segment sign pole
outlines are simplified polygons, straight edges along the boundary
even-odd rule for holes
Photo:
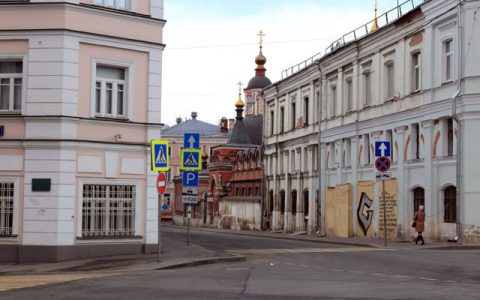
[[[190,226],[191,210],[191,205],[188,206],[187,215],[187,246],[189,246],[190,242]]]
[[[384,229],[384,236],[385,240],[384,242],[384,246],[387,247],[387,226],[386,209],[386,200],[385,183],[385,178],[382,178],[382,182],[383,198],[383,203],[384,207],[383,209],[384,225],[383,223]]]
[[[158,201],[158,256],[157,260],[160,264],[161,253],[162,251],[161,234],[161,200],[162,196],[160,195],[159,194]]]

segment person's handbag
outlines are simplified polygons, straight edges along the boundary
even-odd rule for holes
[[[413,221],[411,225],[412,228],[416,228],[416,221]]]

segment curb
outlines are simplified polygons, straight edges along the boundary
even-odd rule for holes
[[[203,265],[219,263],[231,262],[235,262],[246,261],[246,256],[236,255],[238,256],[224,257],[215,257],[211,258],[195,259],[190,261],[178,263],[176,263],[158,268],[154,268],[154,270],[166,270],[179,268],[186,267],[198,266]]]

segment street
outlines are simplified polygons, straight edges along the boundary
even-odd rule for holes
[[[480,279],[479,250],[422,250],[422,248],[405,250],[388,250],[373,248],[346,246],[258,237],[253,237],[231,234],[191,230],[191,242],[213,251],[220,252],[227,251],[248,256],[246,262],[224,263],[176,269],[118,273],[107,276],[92,276],[73,281],[8,291],[0,293],[0,299],[205,299],[308,299],[479,299],[480,291]],[[170,238],[185,240],[185,230],[177,228],[165,228],[164,234]]]

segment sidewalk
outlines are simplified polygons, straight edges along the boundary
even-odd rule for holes
[[[349,246],[360,247],[385,248],[383,239],[377,238],[366,238],[360,237],[344,238],[325,236],[321,236],[312,234],[300,233],[290,233],[266,231],[234,230],[205,227],[190,227],[190,230],[199,231],[207,231],[220,233],[242,235],[255,237],[270,238],[320,243]],[[464,243],[439,242],[426,240],[426,245],[415,244],[412,236],[412,240],[387,240],[387,248],[394,250],[407,250],[411,249],[426,250],[476,250],[480,249],[480,243]],[[163,225],[174,228],[186,228],[186,226],[174,225]]]
[[[63,274],[77,273],[88,274],[116,274],[125,272],[170,269],[180,267],[222,262],[245,261],[246,257],[225,252],[211,251],[194,244],[187,247],[185,241],[162,236],[162,252],[159,263],[157,254],[144,254],[102,257],[76,260],[54,263],[26,264],[0,264],[0,277],[7,275]]]

